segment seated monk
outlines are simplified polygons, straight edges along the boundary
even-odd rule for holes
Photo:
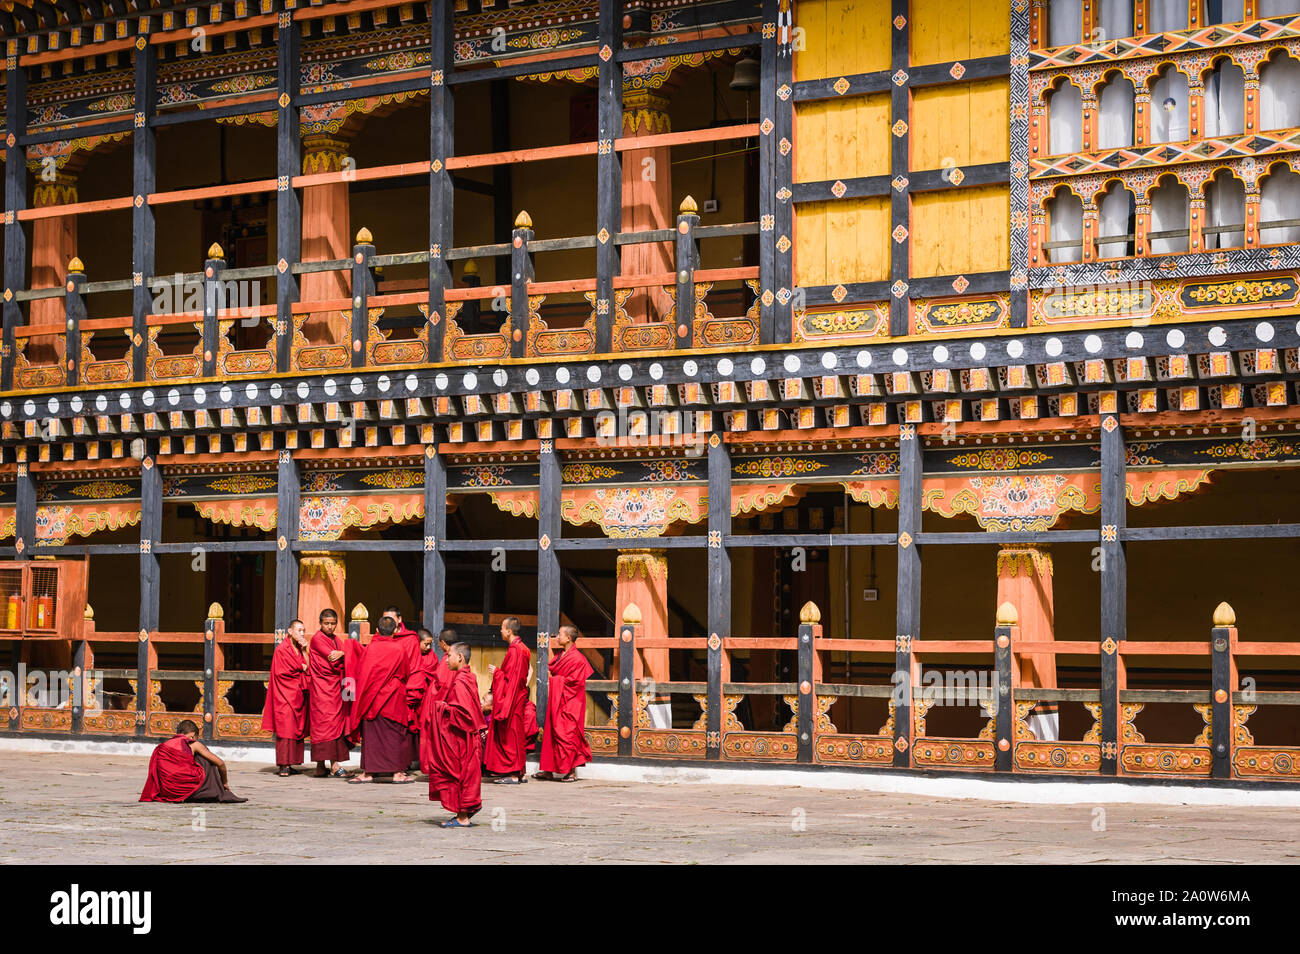
[[[151,755],[146,783],[139,801],[242,803],[248,800],[234,794],[229,788],[226,764],[197,739],[198,728],[195,722],[186,719],[177,725],[175,736],[157,745]]]
[[[422,726],[422,738],[427,740],[424,749],[425,760],[422,767],[429,777],[429,799],[437,796],[443,807],[456,816],[441,823],[444,828],[471,828],[470,818],[481,809],[482,747],[481,731],[486,728],[476,679],[469,667],[470,649],[466,643],[455,643],[443,660],[451,677],[432,702],[424,708],[425,720]]]
[[[577,629],[570,624],[560,627],[552,647],[553,653],[549,663],[548,704],[539,761],[541,770],[533,776],[544,781],[572,782],[576,780],[576,768],[590,761],[591,751],[585,737],[586,706],[586,681],[594,671],[587,659],[576,649]]]

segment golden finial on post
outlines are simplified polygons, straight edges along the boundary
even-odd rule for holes
[[[623,623],[634,626],[641,623],[643,619],[641,609],[634,603],[628,603],[622,613]]]
[[[223,609],[220,603],[214,602],[209,606],[207,617],[208,619],[217,620],[223,619],[224,615]]]
[[[476,260],[470,259],[472,260],[467,261],[463,269],[463,276],[477,276],[479,273],[479,268]]]
[[[1235,626],[1236,622],[1236,616],[1235,611],[1231,605],[1225,601],[1218,604],[1213,614],[1213,623],[1215,627],[1224,628]]]
[[[93,621],[94,617],[94,612],[91,604],[87,603],[83,612],[83,619],[87,621]]]
[[[224,259],[224,251],[218,243],[214,242],[208,249],[208,259]]]
[[[69,262],[67,267],[70,274],[80,274],[84,273],[84,265],[80,257],[74,256]]]
[[[521,210],[518,215],[515,221],[515,227],[519,229],[533,229],[533,222],[529,214],[526,210]]]
[[[358,602],[354,607],[351,614],[351,620],[357,622],[364,622],[368,620],[368,611],[363,603]]]
[[[998,625],[1007,626],[1016,625],[1018,622],[1018,610],[1011,602],[1004,602],[997,608],[996,619]]]
[[[373,244],[373,236],[369,229],[365,227],[361,227],[356,234],[356,244]]]
[[[821,622],[821,617],[820,610],[813,601],[807,601],[800,610],[800,623],[804,624],[814,625]]]
[[[695,199],[688,194],[682,201],[679,208],[680,214],[689,215],[694,215],[698,214],[698,206]]]

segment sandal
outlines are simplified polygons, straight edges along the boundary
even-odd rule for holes
[[[495,784],[509,784],[513,785],[522,784],[522,780],[514,776],[498,776],[488,780]]]
[[[285,770],[281,770],[276,773],[278,777],[289,777],[294,773],[290,768]]]
[[[340,766],[326,777],[333,778],[342,778],[346,779],[351,777],[349,773]]]
[[[373,782],[373,777],[368,777],[353,776],[347,779],[348,784],[360,784]]]
[[[474,827],[473,822],[468,822],[464,824],[459,823],[455,818],[453,818],[441,823],[440,827],[445,829],[448,828],[456,828],[460,829]]]
[[[554,773],[546,771],[539,771],[531,776],[535,779],[546,781],[556,781],[557,779]]]
[[[411,784],[417,781],[415,778],[411,777],[402,778],[400,779],[394,776],[392,779],[392,784]]]
[[[566,783],[576,782],[577,778],[575,773],[570,773],[570,774],[556,778],[555,781]]]

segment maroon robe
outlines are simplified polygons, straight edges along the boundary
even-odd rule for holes
[[[484,762],[486,770],[498,774],[512,774],[524,771],[526,754],[524,706],[528,699],[528,688],[531,654],[521,640],[517,638],[508,645],[503,663],[493,673],[491,690],[493,701]]]
[[[317,631],[311,638],[308,653],[308,670],[312,759],[318,762],[347,761],[350,756],[350,749],[347,739],[346,714],[351,705],[343,699],[343,689],[346,672],[346,655],[335,661],[329,661],[329,654],[335,651],[345,651],[338,636],[326,636],[323,631]]]
[[[278,765],[300,764],[303,760],[303,741],[310,731],[308,695],[307,659],[290,636],[282,640],[273,653],[267,694],[261,726],[263,730],[273,732],[276,740],[276,760]]]
[[[524,729],[528,752],[532,752],[536,749],[539,730],[536,717],[536,705],[529,699],[524,705]]]
[[[360,733],[359,728],[354,729],[351,714],[356,702],[360,677],[361,664],[365,653],[365,646],[357,639],[347,638],[342,640],[344,670],[342,689],[345,723],[347,731],[346,740],[354,747],[360,744]]]
[[[349,730],[356,729],[362,722],[382,716],[409,727],[411,719],[406,703],[406,682],[417,662],[412,654],[409,641],[375,634],[361,658],[355,689],[356,697],[349,715]]]
[[[575,768],[591,761],[591,751],[584,732],[587,704],[585,684],[594,671],[587,659],[573,646],[561,654],[552,657],[549,663],[548,706],[539,761],[541,770],[567,776]]]
[[[474,814],[481,808],[481,748],[480,731],[485,728],[476,678],[468,666],[449,674],[450,678],[424,710],[425,718],[421,731],[422,751],[422,767],[429,777],[429,799],[437,798],[448,812]]]
[[[191,741],[182,735],[178,734],[156,746],[150,758],[147,780],[139,801],[184,802],[202,787],[206,776],[205,769],[191,749]]]

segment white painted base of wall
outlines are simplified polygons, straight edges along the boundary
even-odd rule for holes
[[[1043,782],[1022,777],[994,779],[966,775],[945,777],[888,774],[887,770],[868,772],[828,770],[809,772],[779,768],[740,768],[724,766],[659,766],[601,761],[579,768],[579,778],[598,781],[640,782],[650,784],[681,784],[795,787],[910,795],[933,798],[972,799],[1030,804],[1145,804],[1244,807],[1300,807],[1300,786],[1263,790],[1202,787],[1190,782],[1173,785],[1135,784],[1116,779],[1108,782]],[[23,738],[0,738],[0,752],[91,754],[148,757],[157,743]],[[270,747],[246,747],[209,746],[221,759],[235,763],[274,765],[274,750]],[[345,766],[359,768],[359,754]],[[537,771],[537,763],[529,761],[528,772]]]

